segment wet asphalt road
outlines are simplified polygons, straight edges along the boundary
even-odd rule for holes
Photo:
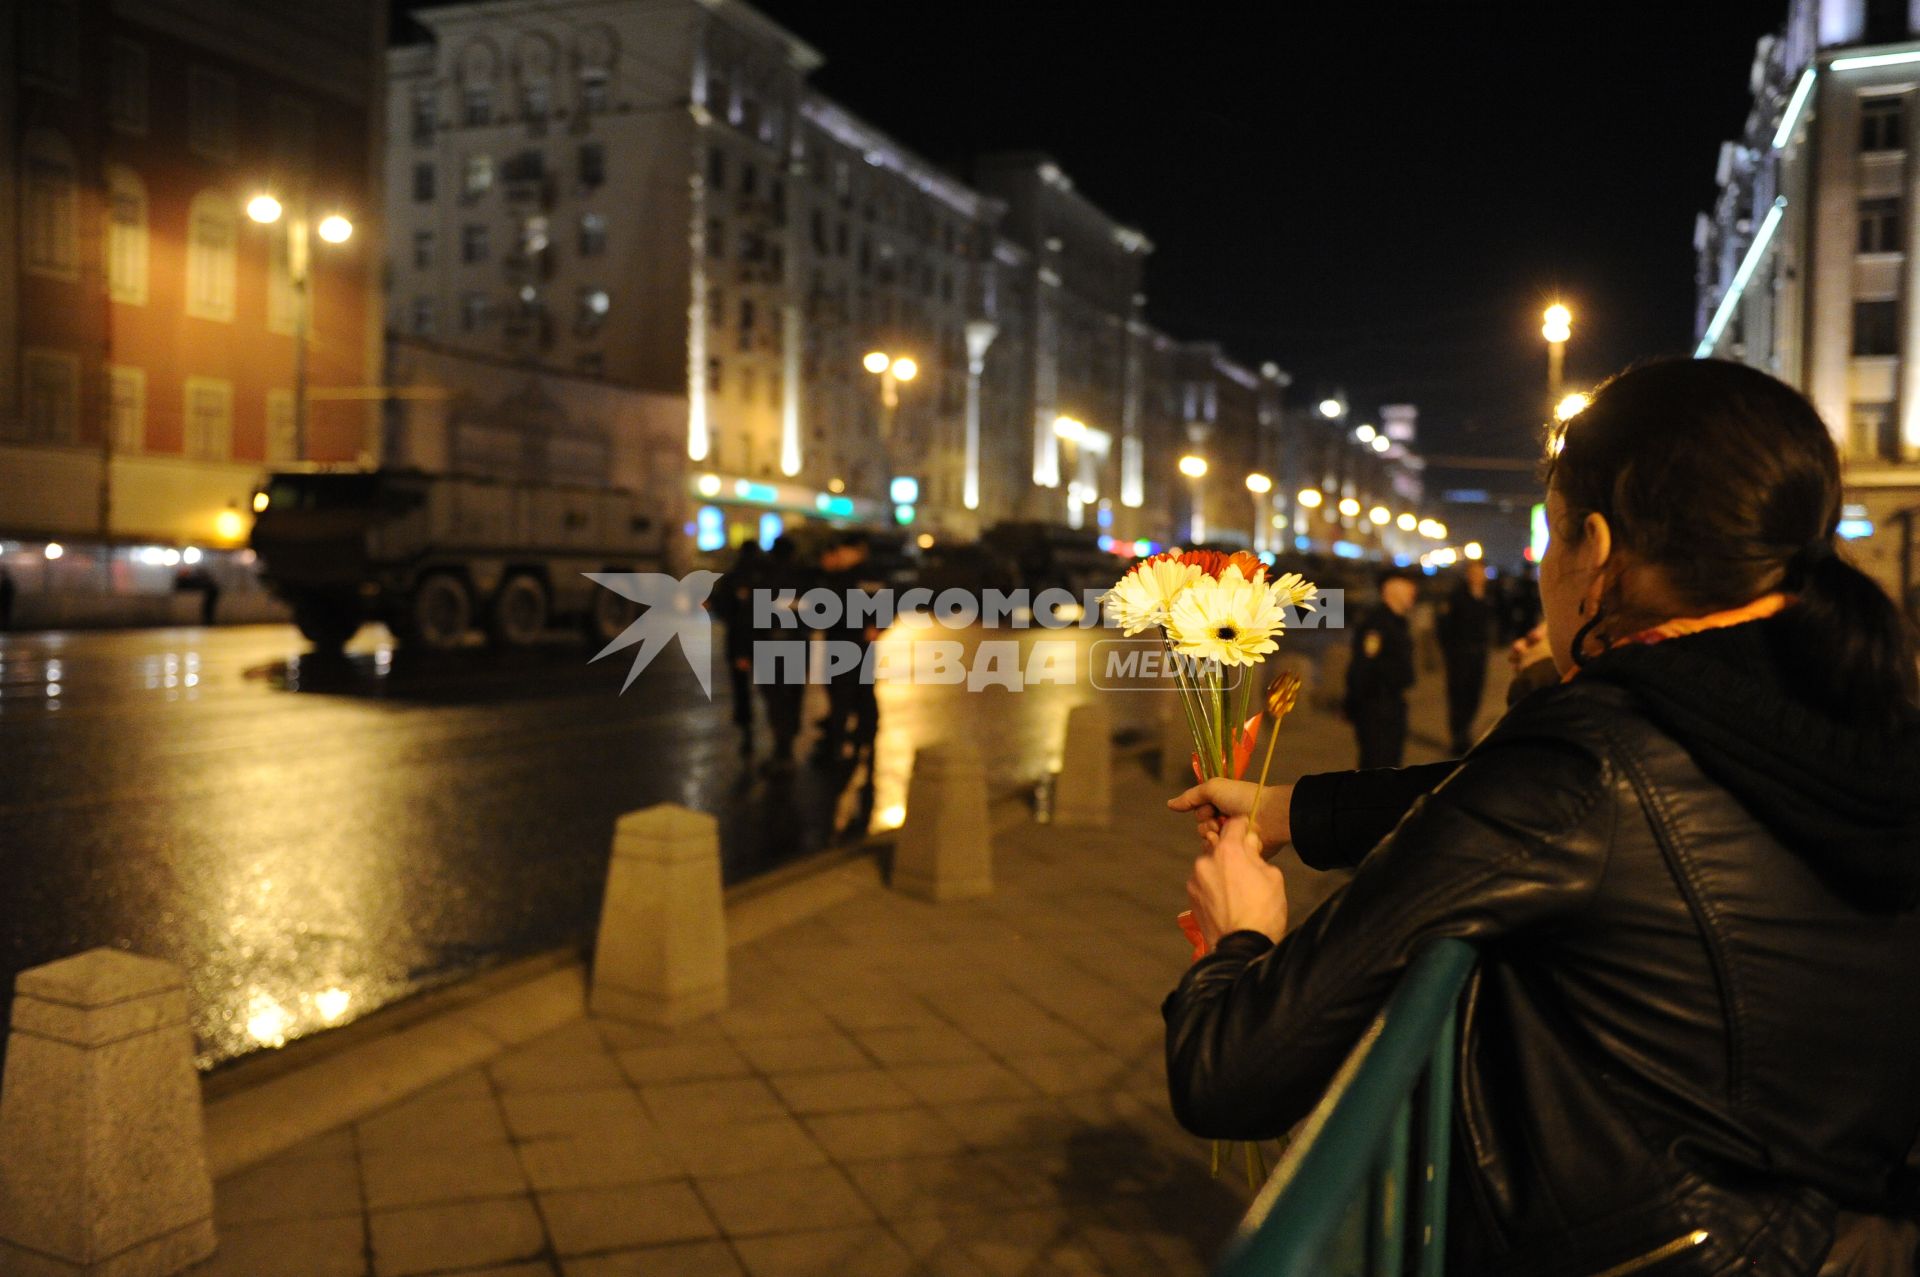
[[[187,970],[203,1067],[328,1026],[499,959],[590,939],[617,814],[670,800],[719,816],[726,878],[734,882],[823,847],[862,813],[859,777],[802,768],[784,781],[741,761],[723,673],[709,703],[682,659],[658,660],[621,696],[627,663],[620,655],[591,666],[581,645],[408,659],[378,628],[362,632],[342,662],[315,659],[290,627],[257,627],[0,636],[0,977],[100,944],[172,959]],[[914,746],[958,732],[982,742],[997,790],[1030,784],[1050,769],[1068,706],[1086,694],[1082,686],[1008,690],[892,685],[881,687],[882,726],[870,800],[878,826],[896,822]],[[1156,696],[1113,697],[1121,723],[1148,721]],[[1088,648],[1115,632],[1065,630],[1040,634]],[[911,643],[917,636],[895,629],[883,642]]]

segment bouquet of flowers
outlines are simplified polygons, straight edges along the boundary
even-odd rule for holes
[[[1257,812],[1280,721],[1291,710],[1301,687],[1297,677],[1284,672],[1273,680],[1260,704],[1254,704],[1251,667],[1277,649],[1288,607],[1313,608],[1318,587],[1292,572],[1268,581],[1266,564],[1247,552],[1181,551],[1176,548],[1138,561],[1102,599],[1108,615],[1129,636],[1158,627],[1170,651],[1194,748],[1190,763],[1198,780],[1242,777],[1250,761],[1263,712],[1274,722],[1249,818],[1250,826]],[[1209,945],[1189,911],[1176,919],[1192,945],[1195,961],[1207,953]],[[1251,1187],[1264,1177],[1264,1160],[1255,1143],[1246,1145],[1246,1172]],[[1212,1173],[1218,1174],[1225,1146],[1212,1142]]]
[[[1228,670],[1243,671],[1277,649],[1287,606],[1312,607],[1318,588],[1293,572],[1268,581],[1266,565],[1252,553],[1168,550],[1135,563],[1103,599],[1109,617],[1129,636],[1154,628],[1160,629],[1172,653],[1184,709],[1194,743],[1193,768],[1200,781],[1216,777],[1238,778],[1246,771],[1264,707],[1254,705],[1251,677],[1229,677]]]

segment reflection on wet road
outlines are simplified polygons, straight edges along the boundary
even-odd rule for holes
[[[733,882],[827,845],[857,808],[857,778],[807,769],[772,778],[739,757],[723,671],[710,704],[681,660],[658,660],[621,696],[624,660],[589,665],[580,646],[411,660],[371,629],[338,661],[314,659],[291,628],[251,628],[0,636],[0,900],[5,901],[1,976],[96,945],[119,945],[179,962],[188,972],[203,1065],[340,1022],[491,960],[588,938],[598,906],[614,818],[621,812],[668,800],[719,816],[726,876]],[[871,799],[876,826],[898,822],[914,747],[950,734],[980,740],[1000,790],[1036,781],[1057,753],[1066,708],[1090,693],[1079,677],[1074,685],[1031,688],[885,685]],[[1001,631],[1025,662],[1035,642],[1068,642],[1082,654],[1113,631]],[[882,642],[895,658],[916,641],[961,639],[977,651],[977,632],[893,630]],[[1157,696],[1112,697],[1120,724],[1150,719]]]

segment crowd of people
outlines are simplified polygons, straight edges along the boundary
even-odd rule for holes
[[[740,734],[739,753],[750,760],[756,756],[756,695],[771,738],[771,751],[763,766],[773,774],[788,772],[796,766],[795,747],[801,732],[806,686],[824,684],[827,708],[808,762],[822,769],[870,769],[880,716],[873,674],[873,646],[879,636],[872,608],[861,608],[856,601],[886,587],[871,568],[871,544],[865,533],[850,529],[825,544],[813,562],[804,561],[794,540],[782,534],[764,550],[754,541],[741,546],[732,565],[716,585],[709,608],[724,629],[724,652],[730,678],[732,719]],[[768,651],[756,653],[758,644],[803,641],[817,633],[859,656],[857,662],[834,670],[809,659],[806,682],[794,681]],[[796,611],[796,600],[813,588],[824,588],[845,604],[831,624],[815,627]]]

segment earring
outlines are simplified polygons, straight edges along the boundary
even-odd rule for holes
[[[1584,654],[1583,649],[1588,636],[1594,632],[1604,617],[1604,608],[1596,606],[1593,616],[1585,621],[1576,632],[1572,641],[1570,654],[1576,668],[1584,667],[1588,659]],[[1601,634],[1601,654],[1606,651],[1607,645],[1605,635]],[[1582,599],[1582,615],[1586,602]]]

